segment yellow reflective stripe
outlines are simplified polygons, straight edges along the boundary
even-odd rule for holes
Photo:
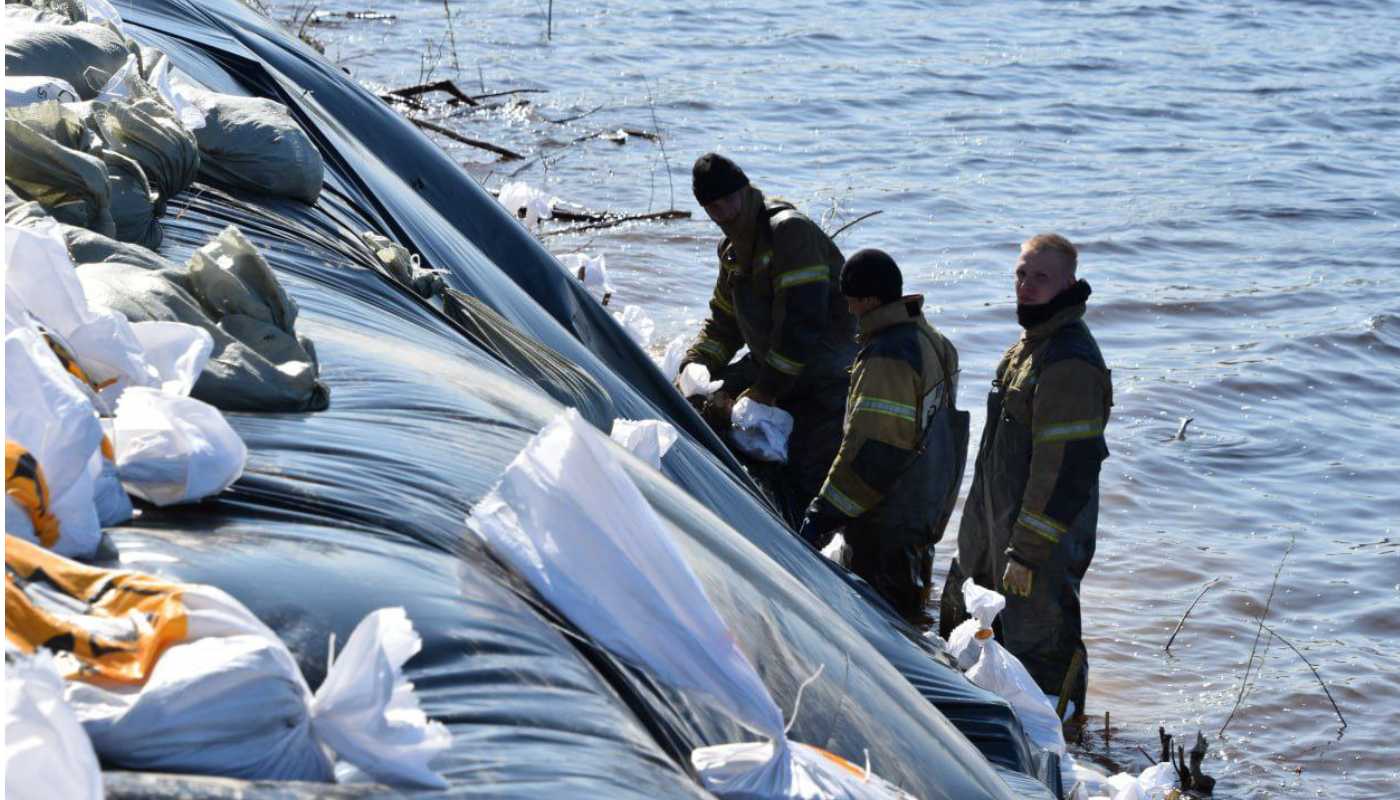
[[[829,269],[824,263],[793,270],[783,273],[777,277],[777,289],[784,290],[809,283],[830,281]]]
[[[719,343],[709,339],[702,339],[694,346],[698,351],[709,354],[721,359],[725,358],[726,354],[724,346]]]
[[[865,512],[865,508],[835,487],[829,480],[821,490],[821,496],[848,517],[857,517]]]
[[[1022,510],[1016,522],[1054,543],[1058,543],[1062,534],[1067,532],[1068,528],[1048,517],[1025,510]]]
[[[1036,432],[1033,440],[1038,443],[1059,442],[1095,438],[1102,435],[1104,431],[1104,421],[1100,418],[1096,418],[1046,425]]]
[[[794,376],[799,375],[804,367],[803,363],[793,361],[783,356],[774,350],[770,350],[766,359],[767,363],[783,373]]]
[[[712,300],[713,304],[726,314],[733,317],[735,314],[734,309],[731,303],[718,294],[716,294]]]
[[[861,396],[857,398],[852,410],[852,414],[864,411],[877,414],[881,414],[916,423],[916,410],[914,406],[896,401],[874,397]]]

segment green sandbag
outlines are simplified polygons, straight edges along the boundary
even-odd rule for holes
[[[157,215],[155,205],[156,197],[140,165],[134,160],[111,150],[100,151],[100,156],[108,168],[112,216],[115,229],[115,238],[121,241],[132,242],[153,250],[158,249],[163,237],[163,232],[156,219]]]
[[[108,75],[115,73],[125,62],[129,52],[124,38],[109,27],[83,22],[70,25],[44,24],[22,25],[7,34],[5,49],[5,68],[8,75],[59,77],[71,84],[83,99],[90,100],[99,94],[102,85],[92,86],[84,74],[90,68]]]
[[[194,132],[201,152],[200,174],[215,183],[259,193],[296,198],[313,204],[319,195],[324,175],[324,165],[319,151],[283,105],[267,99],[198,92],[194,100],[206,117],[206,125]]]
[[[62,145],[39,130],[7,113],[5,127],[5,180],[20,198],[37,202],[57,220],[93,230],[107,236],[116,236],[116,229],[111,207],[110,178],[106,164],[99,158]]]
[[[97,129],[108,148],[132,159],[139,164],[157,197],[155,214],[161,214],[170,198],[187,188],[195,179],[200,163],[199,150],[194,136],[179,123],[171,109],[155,99],[140,99],[128,102],[97,102],[92,105],[91,125]]]

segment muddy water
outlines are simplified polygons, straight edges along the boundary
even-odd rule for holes
[[[964,405],[977,414],[997,356],[1016,336],[1009,275],[1020,238],[1057,229],[1082,245],[1082,274],[1094,287],[1089,320],[1114,371],[1116,394],[1097,558],[1085,584],[1085,624],[1092,662],[1091,714],[1111,711],[1115,754],[1131,762],[1137,744],[1155,751],[1156,728],[1207,733],[1223,797],[1400,796],[1400,335],[1400,12],[1395,2],[1023,2],[711,3],[702,8],[658,2],[555,4],[552,39],[546,40],[546,1],[456,3],[450,27],[440,2],[374,2],[395,19],[309,27],[359,80],[377,89],[449,76],[468,90],[547,89],[503,106],[468,112],[437,109],[456,130],[526,153],[528,161],[508,163],[444,140],[443,145],[493,189],[514,177],[590,209],[632,212],[690,209],[689,162],[713,148],[736,158],[761,188],[795,201],[831,230],[869,211],[882,211],[838,238],[845,251],[876,245],[892,252],[962,354]],[[713,278],[714,228],[700,219],[546,236],[552,251],[606,254],[619,304],[640,304],[657,321],[656,348],[699,323]],[[1348,722],[1345,730],[1309,668],[1280,640],[1255,636],[1266,603],[1268,624],[1315,664]],[[621,144],[585,136],[621,128],[661,132],[665,148],[636,136]],[[1193,597],[1216,579],[1166,655],[1162,646]],[[1216,735],[1238,699],[1251,649],[1257,651],[1248,687],[1224,737]],[[322,12],[364,11],[366,5],[334,0]],[[1193,418],[1182,441],[1173,438],[1183,417]],[[1097,722],[1085,746],[1102,745]]]

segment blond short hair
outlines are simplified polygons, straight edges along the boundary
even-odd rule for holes
[[[1042,252],[1051,252],[1056,253],[1063,257],[1068,265],[1071,276],[1076,273],[1078,252],[1076,247],[1065,237],[1056,233],[1042,233],[1034,236],[1023,243],[1021,247],[1022,254],[1032,254]]]

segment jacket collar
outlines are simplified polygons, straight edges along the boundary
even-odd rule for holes
[[[923,295],[916,294],[905,296],[896,301],[878,307],[861,316],[858,321],[857,343],[864,345],[878,333],[895,325],[917,321],[922,318]]]
[[[1086,302],[1091,292],[1089,284],[1085,280],[1080,280],[1043,306],[1035,307],[1018,306],[1018,318],[1024,329],[1022,336],[1022,341],[1032,341],[1044,338],[1059,329],[1082,319],[1086,311]]]

